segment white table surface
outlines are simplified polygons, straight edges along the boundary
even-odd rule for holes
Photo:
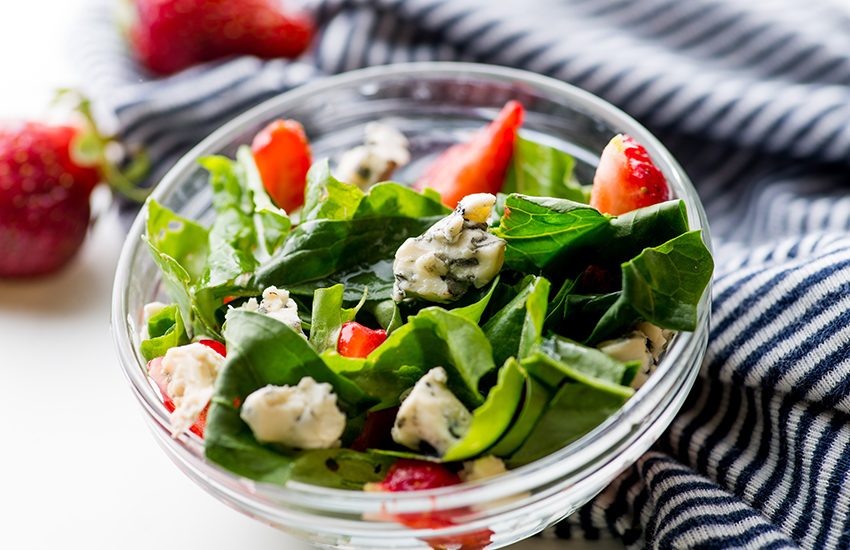
[[[0,400],[0,415],[3,419],[0,495],[0,549],[103,549],[194,548],[212,550],[242,548],[307,550],[309,546],[243,515],[218,502],[185,477],[160,450],[146,428],[117,363],[109,327],[111,291],[114,272],[124,235],[115,215],[109,214],[98,220],[80,253],[65,270],[55,275],[30,281],[0,281],[0,370],[4,397]],[[78,83],[62,51],[74,32],[70,27],[75,12],[88,0],[4,0],[0,24],[0,118],[43,118],[55,89]],[[588,542],[533,539],[510,547],[514,550],[605,550],[623,547],[614,541]]]

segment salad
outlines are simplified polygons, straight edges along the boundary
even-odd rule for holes
[[[364,145],[346,152],[333,167],[328,159],[313,160],[307,135],[296,121],[274,121],[231,158],[205,157],[216,216],[210,228],[178,215],[149,199],[144,240],[159,267],[170,303],[148,303],[138,349],[169,411],[174,438],[188,431],[203,439],[206,458],[239,475],[276,485],[296,481],[343,489],[389,491],[431,488],[491,476],[536,460],[578,439],[620,408],[653,371],[676,332],[696,329],[698,303],[710,280],[714,263],[698,231],[690,231],[684,202],[671,198],[667,183],[644,149],[628,136],[615,135],[603,152],[593,183],[580,183],[573,173],[574,159],[564,152],[520,136],[524,110],[514,100],[468,142],[450,147],[412,183],[391,182],[394,169],[411,161],[406,138],[390,126],[368,125]]]

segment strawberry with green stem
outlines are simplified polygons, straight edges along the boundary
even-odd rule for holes
[[[114,140],[99,135],[93,122],[88,101],[69,91],[62,91],[61,96],[74,96],[85,121],[85,128],[68,125],[52,125],[29,121],[15,121],[0,123],[0,277],[24,277],[48,274],[60,269],[74,256],[84,240],[90,220],[90,193],[100,181],[108,181],[115,190],[136,201],[143,201],[149,191],[136,188],[134,181],[145,172],[148,163],[144,157],[129,164],[127,171],[121,171],[106,157],[106,150]]]

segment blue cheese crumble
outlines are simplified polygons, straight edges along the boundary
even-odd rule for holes
[[[441,367],[434,367],[417,382],[410,393],[401,404],[391,431],[392,440],[414,450],[430,454],[431,449],[441,456],[453,445],[464,437],[471,425],[472,415],[460,401],[447,387],[447,372]]]
[[[498,273],[504,263],[506,242],[490,233],[487,223],[496,200],[494,195],[481,193],[466,196],[458,205],[454,212],[436,223],[421,236],[409,239],[398,249],[393,266],[394,278],[393,299],[398,302],[419,298],[435,302],[445,303],[457,300],[472,286],[479,289],[490,282]]]
[[[294,449],[325,449],[339,446],[346,422],[346,417],[337,406],[337,395],[332,392],[332,386],[327,383],[318,383],[310,376],[301,379],[297,386],[280,386],[268,385],[247,396],[240,410],[240,416],[251,429],[256,439],[262,443],[280,443]]]

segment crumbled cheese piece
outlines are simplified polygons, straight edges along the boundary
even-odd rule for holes
[[[150,337],[147,326],[150,319],[157,314],[163,311],[169,305],[161,302],[155,301],[145,304],[143,307],[142,324],[140,332],[140,340],[148,340]]]
[[[394,276],[393,299],[398,302],[418,297],[435,302],[450,302],[458,299],[472,286],[480,288],[490,282],[498,273],[504,262],[506,242],[489,232],[487,222],[496,199],[493,195],[482,193],[470,195],[461,200],[455,211],[435,224],[419,237],[409,239],[398,249],[393,266]]]
[[[365,128],[365,144],[346,151],[341,157],[336,170],[336,175],[339,180],[347,183],[354,184],[364,190],[381,181],[386,181],[397,167],[404,166],[410,162],[409,143],[403,134],[390,126],[371,121]]]
[[[425,451],[430,449],[422,449],[423,442],[432,448],[441,456],[467,433],[471,425],[472,415],[454,394],[446,386],[448,378],[445,370],[441,367],[434,367],[415,384],[413,389],[400,405],[391,433],[394,441],[411,449]]]
[[[250,394],[245,400],[240,411],[240,417],[248,424],[257,440],[264,443],[271,442],[280,443],[295,449],[324,449],[339,446],[346,422],[346,417],[337,406],[337,395],[332,392],[332,386],[327,383],[318,383],[310,376],[301,379],[297,386],[280,386],[268,385]]]
[[[462,481],[467,482],[475,481],[495,476],[507,472],[504,461],[494,455],[487,455],[471,461],[464,461],[463,468],[458,474]]]
[[[610,356],[622,362],[640,361],[641,365],[630,386],[636,389],[642,386],[657,366],[658,360],[675,331],[663,329],[649,322],[640,322],[634,330],[619,338],[602,342],[596,347]]]
[[[204,344],[194,343],[186,345],[170,348],[162,360],[162,372],[167,383],[166,393],[173,400],[175,408],[170,417],[172,436],[176,437],[190,428],[213,396],[215,381],[224,358]]]
[[[252,297],[238,308],[231,308],[228,312],[234,309],[240,309],[260,313],[276,319],[291,327],[295,331],[304,336],[301,326],[301,322],[297,312],[297,305],[295,301],[291,299],[288,291],[271,286],[265,289],[262,296],[262,301],[258,303],[257,299]]]

